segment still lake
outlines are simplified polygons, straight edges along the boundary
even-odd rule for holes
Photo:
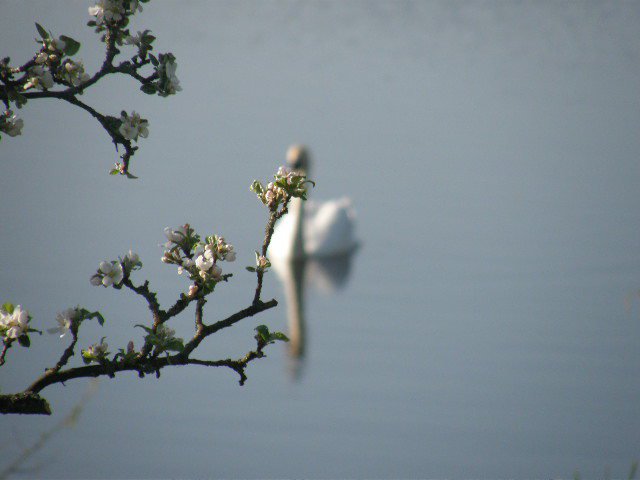
[[[3,137],[0,147],[0,300],[23,304],[33,315],[36,328],[53,327],[56,312],[78,304],[104,312],[105,327],[89,324],[81,333],[82,347],[106,337],[113,351],[143,337],[133,325],[147,320],[146,306],[127,292],[91,287],[88,280],[100,261],[135,250],[146,265],[134,278],[150,280],[164,306],[173,302],[187,282],[161,260],[164,227],[190,222],[200,233],[222,233],[238,252],[231,283],[221,286],[207,304],[205,321],[212,322],[250,304],[255,280],[245,269],[261,242],[266,213],[247,187],[254,178],[266,179],[282,164],[288,144],[304,141],[312,151],[315,200],[350,196],[357,211],[358,252],[336,265],[307,265],[304,289],[304,356],[295,359],[286,344],[270,345],[266,358],[250,364],[243,388],[232,371],[197,367],[165,369],[160,379],[124,374],[100,381],[74,426],[62,428],[23,466],[17,477],[68,478],[178,477],[183,478],[568,478],[577,470],[584,478],[625,477],[640,450],[640,2],[218,2],[192,1],[146,3],[131,30],[151,29],[156,36],[155,51],[175,53],[183,92],[166,99],[144,96],[127,78],[111,78],[84,94],[84,100],[106,114],[135,110],[150,120],[150,133],[131,163],[137,181],[107,175],[117,157],[105,133],[83,112],[53,101],[32,101],[19,112],[25,123],[22,137]],[[0,54],[20,63],[33,53],[34,21],[83,42],[78,56],[92,73],[101,64],[101,44],[86,24],[90,2],[0,1]],[[43,390],[55,413],[51,418],[1,417],[2,468],[68,414],[91,387],[86,379]],[[229,329],[202,347],[198,358],[239,357],[253,346],[253,328],[261,323],[288,333],[285,285],[274,271],[266,277],[264,299],[277,298],[281,306]],[[0,373],[2,393],[18,391],[56,359],[68,340],[34,335],[31,349],[12,349]],[[192,308],[173,327],[187,337],[193,325]]]

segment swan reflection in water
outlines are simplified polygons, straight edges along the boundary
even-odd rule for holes
[[[338,256],[327,258],[306,258],[295,260],[276,258],[271,260],[273,269],[284,286],[288,327],[287,335],[290,340],[288,344],[289,366],[292,377],[295,381],[301,377],[306,348],[305,293],[308,289],[313,293],[317,292],[327,295],[334,294],[348,283],[354,251]]]
[[[331,294],[345,286],[348,280],[353,255],[358,245],[355,236],[355,212],[348,198],[325,201],[306,201],[295,198],[289,204],[289,212],[278,224],[273,235],[268,255],[276,273],[284,285],[287,306],[289,346],[289,356],[291,360],[291,369],[294,379],[299,378],[305,351],[305,327],[304,296],[306,288],[310,287],[325,294]],[[287,163],[290,168],[309,176],[310,156],[306,146],[294,145],[287,151]]]

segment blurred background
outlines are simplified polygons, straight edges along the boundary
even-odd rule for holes
[[[82,349],[104,336],[114,352],[132,339],[140,346],[143,331],[131,327],[147,320],[147,306],[128,292],[91,287],[88,280],[100,261],[135,250],[145,264],[135,279],[149,278],[163,305],[171,304],[188,283],[161,260],[164,227],[190,223],[202,234],[222,233],[238,252],[231,283],[219,286],[204,312],[210,323],[250,304],[256,279],[245,270],[261,242],[267,213],[248,189],[252,179],[267,179],[283,162],[287,146],[300,141],[311,147],[315,200],[349,196],[357,211],[358,252],[335,265],[310,265],[302,275],[267,274],[264,297],[281,300],[280,306],[223,332],[201,347],[198,358],[239,357],[254,346],[253,328],[261,323],[288,333],[295,327],[287,317],[287,283],[298,277],[297,293],[303,301],[304,347],[300,353],[281,343],[268,348],[268,358],[251,363],[244,388],[230,369],[166,368],[159,380],[127,374],[101,381],[74,428],[64,428],[23,465],[18,477],[437,478],[567,478],[578,470],[584,478],[625,477],[640,452],[640,296],[640,134],[640,3],[634,2],[178,1],[147,3],[130,28],[153,30],[156,52],[174,52],[183,92],[165,99],[142,94],[133,80],[113,76],[87,91],[82,99],[106,115],[135,110],[150,121],[150,133],[131,163],[137,181],[107,175],[118,156],[104,131],[87,113],[57,100],[30,101],[18,114],[26,121],[22,137],[3,137],[0,152],[0,300],[21,304],[32,313],[36,329],[54,326],[55,313],[78,304],[106,315],[104,328],[91,321],[80,331]],[[82,42],[79,57],[91,74],[101,66],[103,45],[87,24],[89,1],[0,1],[0,53],[20,65],[36,51],[34,21]],[[91,383],[79,379],[44,390],[55,412],[51,418],[0,417],[1,469],[73,409]],[[35,335],[30,349],[12,348],[0,375],[1,393],[20,391],[57,358],[69,339]],[[180,337],[191,335],[192,308],[173,325]]]

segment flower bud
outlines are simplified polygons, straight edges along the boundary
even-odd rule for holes
[[[129,250],[129,252],[126,256],[126,258],[130,263],[135,264],[139,262],[139,256],[131,250]]]
[[[111,263],[111,262],[104,261],[99,264],[99,271],[106,275],[107,275],[112,271],[113,267]]]
[[[211,273],[212,277],[216,279],[220,278],[222,273],[222,269],[217,265],[213,265],[213,266],[211,269]]]

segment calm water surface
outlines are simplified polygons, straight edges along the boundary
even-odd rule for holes
[[[4,138],[0,150],[0,290],[3,299],[26,305],[42,329],[53,325],[55,313],[78,303],[105,313],[106,326],[86,325],[83,347],[105,335],[113,350],[142,335],[130,326],[146,319],[146,306],[126,293],[90,287],[88,279],[100,261],[136,249],[146,266],[136,278],[149,278],[166,305],[187,285],[172,268],[160,264],[162,228],[190,221],[202,233],[223,233],[239,252],[232,283],[222,286],[207,306],[207,320],[212,322],[250,304],[254,278],[244,271],[260,241],[265,214],[247,189],[253,178],[265,178],[281,164],[288,144],[303,141],[312,148],[316,200],[350,195],[357,209],[360,247],[345,269],[329,274],[332,265],[307,265],[304,287],[304,357],[294,359],[286,345],[271,346],[267,358],[250,365],[247,384],[240,388],[232,371],[192,367],[164,371],[160,380],[124,375],[101,381],[74,428],[64,428],[26,463],[18,477],[465,478],[567,478],[578,469],[584,478],[623,477],[640,453],[640,297],[640,166],[640,31],[640,5],[633,2],[193,2],[151,2],[135,22],[133,30],[152,29],[158,38],[155,49],[176,54],[183,93],[168,99],[145,97],[126,79],[107,80],[102,91],[87,91],[85,100],[107,114],[136,109],[150,120],[150,132],[132,166],[140,180],[126,181],[106,175],[116,157],[104,134],[81,112],[54,102],[32,102],[20,112],[26,124],[22,138]],[[0,50],[18,62],[31,54],[33,20],[84,43],[79,56],[91,71],[100,64],[100,47],[86,23],[88,2],[0,2]],[[90,382],[78,381],[44,390],[55,412],[52,418],[2,417],[2,466],[68,414],[86,392]],[[199,358],[238,357],[253,346],[253,328],[260,323],[288,332],[286,285],[275,272],[269,275],[264,297],[282,300],[280,307],[228,330],[202,348]],[[35,337],[32,349],[14,349],[0,374],[2,392],[16,391],[56,360],[66,341]],[[181,336],[190,335],[191,311],[174,326]]]

